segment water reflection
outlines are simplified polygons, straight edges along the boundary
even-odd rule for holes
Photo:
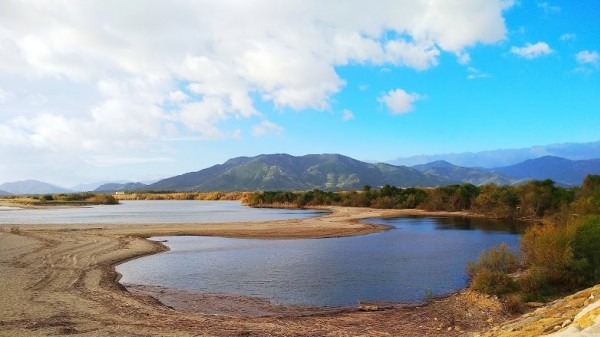
[[[514,234],[523,234],[529,223],[513,220],[494,219],[479,217],[427,217],[436,220],[433,224],[437,230],[474,230],[494,232],[508,232]],[[383,224],[398,225],[398,218],[391,218],[389,219],[368,219],[364,222]],[[421,216],[408,216],[403,219],[416,219],[415,223],[423,228],[423,223],[418,220],[424,218]],[[412,221],[403,220],[402,224],[406,226],[411,225]]]
[[[481,252],[503,242],[516,251],[519,243],[518,226],[511,223],[467,218],[437,218],[410,217],[393,219],[370,219],[366,221],[393,225],[395,229],[371,235],[342,238],[290,240],[261,240],[206,237],[163,237],[155,239],[166,240],[171,251],[134,260],[118,266],[117,270],[123,274],[122,283],[144,284],[208,292],[267,297],[277,303],[325,306],[353,305],[360,301],[390,301],[407,302],[422,301],[429,291],[434,295],[446,294],[466,285],[465,270],[467,262],[477,259]]]

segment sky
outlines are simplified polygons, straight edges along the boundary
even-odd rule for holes
[[[198,170],[221,163],[232,157],[274,153],[301,155],[316,153],[340,153],[360,160],[385,161],[404,156],[529,147],[534,145],[600,141],[600,7],[596,0],[565,1],[457,0],[433,1],[417,0],[343,1],[293,0],[185,1],[181,0],[31,1],[0,1],[0,182],[35,179],[67,187],[82,183],[123,180],[149,181]]]

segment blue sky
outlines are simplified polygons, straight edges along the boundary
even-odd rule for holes
[[[206,168],[237,156],[251,156],[264,153],[339,153],[363,160],[384,161],[404,156],[527,147],[534,145],[600,140],[600,22],[600,8],[595,1],[522,1],[462,0],[429,3],[425,1],[333,2],[323,4],[317,1],[285,2],[260,0],[244,2],[222,1],[127,2],[46,3],[5,1],[0,5],[0,157],[0,182],[33,178],[67,186],[103,180],[151,180]]]

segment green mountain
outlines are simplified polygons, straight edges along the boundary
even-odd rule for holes
[[[412,166],[416,169],[424,173],[445,178],[455,183],[470,183],[476,185],[481,185],[490,183],[494,183],[498,185],[509,185],[518,182],[518,180],[498,172],[488,170],[479,168],[468,168],[454,165],[446,161],[439,160],[430,163]]]
[[[409,167],[384,164],[370,164],[337,154],[314,154],[297,157],[285,154],[272,154],[253,157],[239,157],[203,170],[192,172],[162,180],[148,186],[149,190],[237,191],[266,190],[307,190],[317,188],[325,190],[340,190],[359,189],[366,185],[377,187],[387,184],[401,187],[418,186],[426,187],[444,185],[451,182],[441,177],[430,175]]]

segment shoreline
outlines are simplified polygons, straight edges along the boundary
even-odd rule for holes
[[[330,207],[331,213],[314,218],[275,221],[199,224],[55,225],[0,225],[0,330],[7,336],[57,335],[83,333],[89,336],[134,335],[156,336],[169,335],[191,336],[200,334],[212,336],[269,335],[280,336],[303,335],[356,335],[383,334],[415,336],[463,335],[465,331],[480,333],[508,319],[497,300],[465,290],[444,298],[434,299],[425,305],[412,308],[380,308],[376,311],[353,311],[304,316],[230,317],[225,315],[192,313],[173,310],[152,297],[127,291],[118,281],[119,276],[113,267],[127,260],[164,251],[166,246],[146,239],[151,236],[186,235],[201,235],[229,237],[283,239],[332,237],[362,235],[382,231],[388,227],[360,222],[364,219],[376,217],[410,216],[467,216],[467,214],[440,212],[431,213],[417,210],[383,210],[364,208]]]

